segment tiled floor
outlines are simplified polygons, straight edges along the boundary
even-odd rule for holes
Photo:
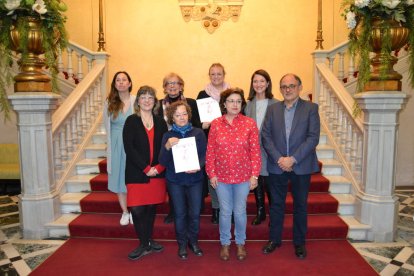
[[[20,233],[18,212],[17,197],[0,196],[0,275],[27,275],[37,266],[41,263],[65,242],[64,240],[23,240]],[[396,191],[400,201],[398,229],[396,242],[383,244],[368,242],[351,242],[358,251],[375,269],[381,275],[414,275],[414,223],[413,219],[414,209],[414,191]]]

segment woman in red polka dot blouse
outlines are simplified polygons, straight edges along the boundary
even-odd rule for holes
[[[243,90],[236,88],[231,88],[222,92],[220,98],[220,105],[224,115],[214,120],[211,124],[208,141],[206,161],[206,170],[212,187],[216,189],[218,197],[220,208],[219,226],[221,247],[220,254],[220,258],[224,260],[228,260],[229,256],[231,233],[231,218],[233,212],[234,214],[235,230],[235,239],[237,247],[237,259],[244,260],[247,254],[244,246],[246,238],[246,226],[247,222],[246,207],[246,202],[249,191],[257,187],[257,181],[261,166],[261,158],[257,126],[254,120],[241,114],[246,102],[244,96]]]

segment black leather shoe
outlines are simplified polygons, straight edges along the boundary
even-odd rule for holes
[[[157,252],[162,252],[164,250],[164,246],[163,246],[157,242],[151,239],[150,242],[150,244],[152,251]]]
[[[128,254],[128,258],[131,260],[137,260],[143,257],[144,256],[152,253],[151,247],[149,246],[144,246],[140,245],[134,250]]]
[[[178,253],[179,258],[184,260],[187,259],[188,256],[186,246],[179,246]]]
[[[303,259],[307,256],[307,252],[305,246],[303,245],[296,246],[295,244],[295,254],[299,259]]]
[[[272,253],[275,249],[280,247],[282,245],[280,244],[272,241],[268,241],[268,243],[262,248],[262,252],[265,254],[267,254]]]
[[[199,246],[198,243],[192,243],[194,244],[189,243],[188,246],[193,253],[197,256],[203,256],[203,252]]]
[[[173,213],[170,212],[165,218],[164,221],[165,224],[169,224],[173,223],[174,219],[174,217]]]

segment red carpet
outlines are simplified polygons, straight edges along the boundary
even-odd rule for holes
[[[190,251],[188,260],[180,260],[177,255],[177,246],[175,242],[160,242],[166,247],[163,252],[146,256],[137,261],[131,261],[127,259],[127,254],[136,247],[137,242],[129,240],[81,239],[71,238],[49,258],[30,274],[34,276],[57,275],[215,275],[340,275],[361,275],[368,276],[377,274],[346,240],[316,241],[307,242],[308,256],[305,260],[300,260],[295,257],[291,243],[287,242],[273,253],[268,255],[263,255],[260,250],[264,242],[247,242],[246,247],[248,254],[247,260],[241,262],[236,260],[235,247],[231,247],[231,259],[227,262],[221,261],[218,256],[219,248],[219,242],[201,242],[200,245],[205,253],[203,257],[195,257]]]
[[[206,198],[206,209],[201,218],[200,231],[200,245],[206,254],[202,257],[196,257],[189,252],[189,260],[183,261],[178,258],[173,224],[165,225],[163,220],[168,210],[168,203],[159,206],[154,229],[154,239],[171,241],[160,241],[166,247],[163,253],[155,253],[135,262],[128,260],[127,256],[138,244],[135,232],[131,225],[125,227],[119,226],[120,210],[116,195],[107,191],[106,161],[102,161],[99,166],[102,173],[91,180],[92,192],[81,201],[82,214],[69,224],[71,238],[30,275],[106,275],[264,275],[378,275],[346,240],[348,230],[347,226],[337,215],[338,202],[328,193],[329,181],[320,174],[313,175],[308,209],[309,213],[307,241],[308,257],[304,260],[296,259],[291,242],[284,242],[283,246],[270,255],[263,255],[261,249],[268,237],[268,216],[265,222],[258,226],[250,225],[256,210],[253,194],[249,195],[247,207],[248,214],[247,239],[246,247],[248,252],[248,259],[243,262],[236,261],[234,244],[231,250],[231,259],[228,263],[221,261],[218,256],[219,248],[219,237],[218,226],[210,223],[211,208],[210,199]],[[292,198],[288,196],[283,240],[292,240]]]
[[[92,192],[80,201],[82,212],[80,216],[70,223],[70,232],[72,237],[124,238],[137,238],[132,226],[124,227],[119,226],[120,215],[121,211],[116,194],[107,191],[106,160],[100,162],[99,166],[101,173],[90,180]],[[348,231],[347,225],[336,215],[338,207],[338,203],[336,199],[329,194],[329,181],[325,177],[318,173],[313,175],[311,179],[311,192],[308,199],[309,225],[307,239],[345,239]],[[247,240],[268,240],[268,219],[262,224],[258,226],[251,226],[250,224],[256,211],[254,195],[251,193],[248,198],[247,207],[248,218],[247,235]],[[168,203],[158,206],[157,214],[158,212],[154,229],[154,237],[158,239],[175,239],[174,228],[173,224],[167,225],[163,224],[163,219],[169,210]],[[218,230],[218,226],[210,224],[211,204],[211,200],[208,196],[205,201],[205,208],[204,213],[201,219],[200,232],[200,240],[218,240],[219,236]],[[292,239],[292,217],[293,205],[292,198],[289,194],[286,201],[286,216],[283,239],[289,240]]]

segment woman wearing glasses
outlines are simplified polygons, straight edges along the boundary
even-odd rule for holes
[[[187,259],[187,245],[196,256],[202,256],[203,252],[198,245],[198,240],[204,173],[199,169],[176,173],[176,169],[173,158],[172,147],[178,143],[180,139],[185,138],[194,137],[195,139],[200,168],[204,167],[205,163],[206,145],[206,140],[204,132],[198,128],[194,128],[189,121],[192,118],[190,106],[184,102],[175,102],[170,105],[166,111],[168,122],[172,127],[170,131],[164,134],[160,156],[160,163],[166,167],[166,174],[167,184],[175,212],[175,229],[178,246],[178,256],[182,259]]]
[[[230,84],[224,81],[225,77],[225,70],[223,65],[219,63],[213,63],[209,69],[209,77],[210,81],[203,90],[198,93],[197,99],[202,99],[211,97],[218,102],[220,101],[220,93],[226,89],[230,88]],[[219,223],[219,205],[216,192],[209,184],[206,176],[204,195],[207,196],[207,192],[210,194],[212,207],[212,214],[211,221],[214,225]],[[205,133],[207,138],[208,138],[210,126],[211,122],[202,122],[202,128]]]
[[[257,187],[257,182],[261,166],[261,159],[258,129],[254,120],[241,114],[241,110],[245,107],[245,102],[243,90],[236,88],[230,88],[221,93],[220,104],[224,115],[214,120],[211,124],[207,148],[206,165],[206,170],[212,187],[216,190],[220,207],[220,221],[219,226],[221,247],[220,254],[220,258],[225,261],[229,260],[230,251],[231,227],[231,217],[233,211],[235,226],[234,232],[237,249],[237,260],[244,260],[247,255],[245,247],[247,218],[246,211],[246,202],[249,191]]]
[[[264,70],[261,69],[254,72],[251,78],[250,90],[248,98],[248,102],[244,111],[245,111],[246,116],[250,117],[255,120],[258,128],[260,131],[262,126],[268,106],[269,106],[277,102],[272,93],[272,82],[269,74]],[[252,223],[252,225],[258,225],[266,219],[265,202],[265,189],[268,175],[267,168],[267,156],[264,150],[261,141],[260,143],[262,164],[258,181],[258,186],[254,189],[255,201],[256,199],[257,214]]]
[[[178,74],[174,73],[169,73],[164,77],[163,82],[163,87],[165,96],[164,99],[160,100],[160,104],[162,108],[159,109],[159,115],[163,117],[167,123],[170,130],[171,126],[168,122],[167,114],[166,109],[173,103],[179,101],[186,102],[190,106],[192,113],[191,119],[191,123],[193,127],[201,128],[201,124],[199,120],[198,108],[195,100],[193,99],[184,97],[183,93],[184,91],[184,82],[182,78]],[[174,207],[170,199],[169,204],[170,209],[169,213],[164,220],[164,223],[169,224],[174,221]]]
[[[123,131],[123,139],[126,156],[125,180],[127,185],[127,203],[130,208],[134,224],[135,230],[140,241],[140,245],[136,249],[129,253],[128,258],[132,260],[136,260],[153,252],[159,252],[163,250],[163,246],[153,241],[152,236],[156,212],[156,204],[164,203],[166,194],[166,187],[164,175],[164,167],[159,164],[158,158],[161,146],[161,141],[164,133],[168,131],[167,126],[163,118],[154,115],[157,108],[156,90],[148,86],[142,86],[138,91],[134,106],[135,114],[130,115],[127,119]]]
[[[135,96],[130,94],[132,87],[132,82],[128,73],[124,71],[119,71],[114,76],[111,85],[111,89],[105,102],[104,113],[104,124],[106,129],[107,139],[107,161],[108,183],[108,190],[117,194],[119,203],[123,213],[119,223],[123,226],[127,225],[131,222],[132,224],[132,218],[128,211],[126,199],[125,170],[125,155],[122,137],[122,132],[125,121],[129,115],[131,115],[133,111],[133,105],[135,100]]]

